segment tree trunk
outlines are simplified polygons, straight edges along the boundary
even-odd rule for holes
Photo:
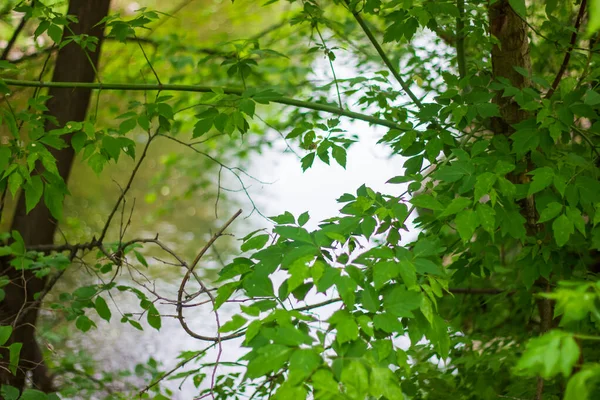
[[[23,343],[19,365],[15,376],[8,374],[1,364],[0,381],[23,390],[27,372],[32,371],[33,385],[39,389],[48,392],[54,389],[35,338],[35,331],[39,308],[34,307],[24,313],[20,312],[34,303],[34,295],[42,291],[45,285],[45,280],[37,278],[28,271],[18,271],[8,265],[5,259],[2,272],[10,277],[11,283],[5,288],[6,298],[0,305],[1,323],[15,324],[14,331],[9,343],[18,342]],[[93,82],[98,63],[103,33],[103,25],[96,26],[104,17],[108,15],[110,0],[70,0],[68,14],[78,17],[78,23],[70,25],[73,34],[66,29],[62,36],[85,34],[99,38],[96,51],[85,53],[79,45],[71,43],[59,50],[53,74],[53,81]],[[41,202],[27,215],[24,196],[20,196],[11,227],[22,235],[26,245],[52,244],[57,224],[46,206]],[[84,121],[91,96],[91,89],[53,89],[48,92],[51,97],[47,103],[48,113],[57,119],[59,126],[63,126],[70,121]],[[62,178],[67,181],[74,157],[74,150],[70,146],[61,150],[50,149],[57,161],[57,166]],[[47,123],[46,131],[57,127]],[[4,365],[7,359],[6,354],[2,354]],[[70,135],[64,139],[70,144]],[[39,164],[36,169],[43,168]]]
[[[508,79],[515,88],[522,89],[530,86],[532,69],[529,51],[528,28],[526,23],[511,7],[508,0],[500,0],[489,7],[489,15],[490,33],[498,39],[500,45],[494,45],[492,52],[492,70],[494,78],[502,77]],[[498,93],[495,99],[500,111],[500,117],[495,119],[492,123],[494,134],[511,135],[514,131],[511,125],[516,124],[530,118],[531,114],[524,110],[510,97],[502,97],[502,93]],[[538,228],[537,222],[538,218],[533,196],[530,196],[520,202],[521,213],[527,222],[527,235],[536,235]],[[540,335],[552,328],[553,306],[550,300],[542,299],[537,302],[540,319]],[[514,174],[507,176],[512,182],[523,184],[528,183],[530,178],[527,174],[531,169],[529,159],[527,159],[528,167],[519,174]],[[540,376],[536,383],[534,399],[539,400],[543,399],[544,381]],[[549,290],[549,284],[545,279],[541,278],[536,282],[536,286],[541,286],[543,290]],[[528,73],[527,77],[516,71],[514,67],[519,67]]]

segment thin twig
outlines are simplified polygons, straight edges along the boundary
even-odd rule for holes
[[[183,307],[181,306],[183,294],[185,290],[185,286],[196,266],[200,260],[216,240],[223,235],[224,232],[242,212],[241,208],[217,231],[200,251],[189,266],[187,271],[182,280],[178,293],[178,300],[177,313],[180,323],[186,332],[194,337],[195,333],[191,331],[185,322],[182,311]],[[211,379],[210,393],[213,400],[215,399],[214,392],[213,390],[215,385],[218,366],[222,353],[222,343],[220,330],[221,326],[214,295],[206,288],[204,284],[200,281],[201,288],[209,297],[213,306],[213,310],[215,314],[215,318],[217,331],[217,336],[216,340],[218,349],[216,360]]]
[[[109,228],[111,221],[118,209],[120,204],[123,200],[130,189],[132,185],[134,179],[141,165],[147,154],[148,149],[152,141],[158,134],[158,128],[157,132],[153,135],[149,133],[148,140],[138,161],[133,170],[125,187],[121,192],[121,194],[118,199],[109,215],[101,233],[97,241],[101,243],[104,239]]]

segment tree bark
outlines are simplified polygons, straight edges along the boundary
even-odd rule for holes
[[[25,387],[26,373],[31,370],[33,384],[36,388],[48,392],[53,390],[52,380],[44,363],[40,349],[35,338],[35,332],[38,313],[37,306],[23,313],[29,305],[34,304],[34,295],[42,291],[46,283],[44,279],[36,278],[30,271],[18,271],[8,265],[7,260],[3,260],[2,273],[8,275],[11,283],[5,287],[6,297],[0,304],[0,321],[4,324],[14,324],[14,331],[9,343],[19,342],[23,344],[20,360],[16,375],[11,375],[4,370],[7,358],[4,353],[0,367],[0,383],[8,384],[21,390]],[[104,26],[98,24],[109,12],[110,0],[70,0],[68,14],[76,16],[79,23],[69,25],[72,32],[65,29],[63,37],[82,34],[98,37],[96,51],[87,53],[77,44],[71,43],[59,50],[53,74],[53,81],[94,82],[102,41]],[[57,222],[42,201],[27,215],[24,196],[20,196],[12,223],[11,229],[20,232],[27,246],[53,243]],[[61,128],[69,121],[84,121],[90,101],[91,89],[66,89],[52,88],[49,92],[50,98],[47,103],[48,114],[54,117]],[[61,150],[50,149],[57,161],[57,167],[62,178],[67,181],[74,158],[74,150],[70,146]],[[52,124],[46,123],[46,130],[58,128]],[[69,134],[65,139],[69,144],[71,138]],[[36,170],[41,171],[42,167],[38,165]]]
[[[494,78],[502,77],[508,80],[512,86],[521,89],[531,86],[531,77],[532,72],[527,24],[511,7],[508,0],[500,0],[489,7],[489,15],[490,33],[498,39],[499,44],[492,46],[492,72]],[[510,97],[502,97],[502,92],[496,95],[495,102],[499,105],[500,116],[491,121],[494,134],[511,135],[514,131],[512,125],[523,121],[531,117],[530,113],[521,109],[517,103]],[[535,235],[538,230],[537,220],[538,220],[533,195],[520,202],[521,213],[527,221],[527,235]],[[550,330],[552,325],[553,305],[549,299],[540,299],[537,304],[540,316],[540,335]],[[519,174],[509,175],[508,178],[515,183],[526,184],[529,180],[527,173],[531,168],[529,164],[525,171]],[[538,377],[534,391],[534,399],[539,400],[543,399],[544,380]],[[545,279],[541,279],[536,283],[542,286],[545,290],[549,290],[549,284]],[[528,77],[516,71],[514,67],[520,68],[528,73]],[[528,158],[526,162],[530,164]]]
[[[490,33],[498,39],[500,45],[494,45],[492,49],[492,70],[494,78],[502,77],[508,79],[514,87],[521,89],[531,85],[530,78],[522,75],[513,68],[514,66],[523,68],[531,74],[531,63],[529,51],[528,28],[526,24],[514,11],[507,0],[501,0],[490,6],[489,13]],[[499,105],[501,117],[495,122],[500,123],[495,126],[496,133],[511,133],[511,125],[522,121],[528,118],[527,112],[520,109],[518,105],[510,97],[503,97],[499,92],[495,101]]]

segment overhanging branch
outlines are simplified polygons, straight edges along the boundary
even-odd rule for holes
[[[222,89],[225,94],[242,96],[244,89],[228,88],[222,88],[211,86],[170,84],[141,84],[107,83],[69,82],[51,82],[7,79],[1,80],[6,86],[42,88],[60,88],[75,89],[80,88],[101,90],[144,91],[166,91],[183,92],[212,93],[214,89]],[[342,109],[336,106],[294,99],[289,97],[282,96],[271,99],[271,102],[295,107],[325,112],[331,114],[364,121],[375,125],[384,126],[393,129],[404,131],[405,129],[393,122],[375,117],[365,114]]]

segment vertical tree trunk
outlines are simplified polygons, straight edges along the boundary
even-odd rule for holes
[[[6,298],[0,305],[0,313],[2,322],[16,325],[10,341],[23,343],[17,376],[10,375],[4,371],[0,373],[0,383],[5,383],[23,390],[27,371],[32,371],[33,386],[45,391],[51,391],[53,387],[35,339],[35,333],[38,311],[37,306],[19,316],[20,312],[34,302],[34,295],[44,289],[45,280],[37,278],[27,271],[16,271],[5,262],[2,268],[12,281],[6,288]],[[53,74],[53,81],[93,82],[98,63],[103,33],[103,26],[98,24],[109,12],[110,0],[70,0],[68,14],[76,16],[79,23],[70,25],[74,35],[85,34],[97,37],[99,41],[95,52],[85,53],[78,44],[71,43],[59,50]],[[26,245],[52,244],[57,222],[51,215],[47,207],[41,202],[27,215],[24,196],[20,196],[11,229],[16,230],[23,236]],[[84,121],[90,100],[91,90],[85,89],[53,89],[48,92],[51,98],[47,103],[48,113],[56,118],[60,127],[70,121]],[[60,150],[51,150],[56,158],[58,169],[63,179],[67,181],[75,154],[71,147]],[[73,34],[66,29],[62,36],[69,36]],[[50,124],[46,125],[47,130],[57,128]],[[7,360],[4,353],[2,362]],[[65,139],[70,143],[70,136]]]
[[[508,0],[500,0],[489,7],[489,15],[490,33],[498,39],[500,45],[495,45],[492,50],[492,68],[494,78],[501,77],[508,79],[513,86],[519,89],[525,88],[531,85],[530,75],[532,71],[529,51],[528,28],[526,23],[511,7]],[[494,120],[492,126],[495,134],[501,134],[510,135],[515,130],[510,126],[532,117],[527,111],[521,109],[511,97],[504,97],[498,92],[495,100],[500,110],[500,117]],[[538,228],[536,223],[537,219],[533,195],[520,202],[521,213],[527,221],[527,231],[529,235],[535,235]],[[553,308],[551,300],[541,299],[537,304],[541,322],[540,327],[540,334],[552,328]],[[530,168],[518,175],[508,176],[514,183],[528,183],[530,177],[526,174]],[[535,389],[535,400],[541,400],[543,396],[544,382],[543,378],[538,378]],[[544,279],[539,279],[536,286],[542,286],[543,290],[549,290],[549,283]],[[528,72],[530,76],[526,77],[516,71],[514,67],[519,67]]]
[[[525,77],[516,71],[513,67],[520,67],[531,73],[531,63],[529,51],[528,28],[526,24],[515,12],[510,6],[508,0],[500,0],[489,7],[489,15],[490,33],[499,40],[499,45],[495,45],[492,50],[492,70],[494,78],[503,77],[509,80],[514,87],[521,89],[531,85],[530,78]],[[495,100],[499,106],[501,116],[494,128],[496,134],[508,134],[513,132],[509,125],[523,121],[528,118],[527,112],[522,110],[510,97],[502,97],[500,92]]]

